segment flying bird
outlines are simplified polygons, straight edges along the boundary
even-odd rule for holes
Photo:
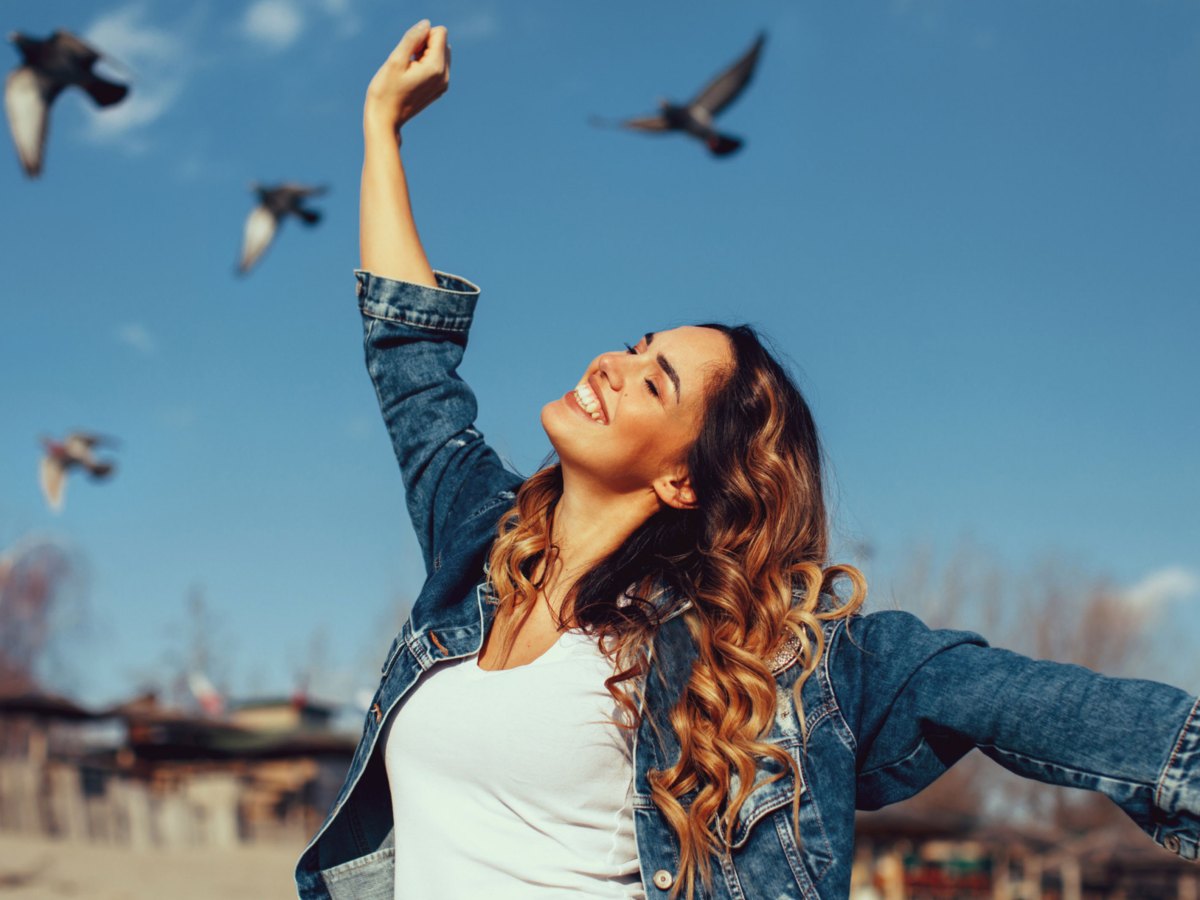
[[[21,53],[22,63],[10,72],[5,83],[4,99],[9,125],[20,162],[27,176],[38,177],[42,169],[50,108],[57,97],[67,86],[80,86],[101,108],[116,104],[128,94],[128,86],[96,76],[91,69],[101,57],[100,53],[69,32],[59,29],[46,39],[37,39],[14,31],[7,36]]]
[[[308,225],[315,225],[321,218],[320,212],[305,208],[302,204],[307,197],[321,195],[328,189],[324,186],[312,187],[291,183],[268,187],[253,183],[250,189],[257,194],[259,201],[246,219],[241,255],[237,269],[240,274],[246,274],[272,242],[282,220],[289,215],[295,215]]]
[[[753,44],[743,56],[719,74],[691,100],[684,104],[676,104],[664,99],[659,100],[660,113],[652,116],[632,118],[611,123],[594,118],[593,123],[599,125],[614,124],[619,127],[651,133],[682,132],[703,141],[713,156],[726,156],[736,151],[744,144],[740,138],[718,132],[714,127],[714,119],[740,95],[752,78],[766,37],[765,33],[760,33]]]
[[[115,443],[112,439],[82,432],[71,432],[61,442],[46,438],[41,438],[46,451],[41,461],[40,472],[41,487],[48,503],[55,512],[61,509],[67,473],[74,468],[82,468],[92,479],[99,480],[109,477],[115,469],[115,464],[110,460],[97,460],[92,449],[100,445],[111,445]]]

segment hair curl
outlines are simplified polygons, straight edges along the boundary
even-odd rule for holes
[[[785,749],[766,741],[776,712],[776,683],[766,661],[790,635],[798,639],[800,672],[793,689],[803,728],[801,689],[824,651],[822,622],[852,615],[865,600],[866,582],[856,567],[827,564],[828,528],[822,482],[822,458],[813,417],[799,390],[749,326],[706,325],[729,338],[733,362],[710,384],[700,433],[689,451],[686,465],[698,505],[689,511],[663,506],[613,552],[576,580],[563,603],[564,614],[598,638],[617,669],[606,684],[632,728],[637,726],[639,678],[646,670],[646,652],[661,619],[657,602],[663,592],[692,601],[684,617],[699,652],[685,689],[669,717],[682,751],[673,765],[650,773],[651,796],[680,842],[680,864],[671,897],[694,894],[696,877],[711,884],[711,856],[729,852],[736,817],[754,786],[758,760],[771,759],[781,764],[772,781],[791,772],[799,785],[798,763]],[[502,517],[489,560],[489,579],[497,600],[496,618],[505,655],[510,652],[556,551],[551,542],[554,509],[563,490],[560,464],[541,469],[521,486],[514,506]],[[848,600],[838,600],[832,584],[843,577],[851,584]],[[793,825],[799,840],[799,794],[793,796]],[[735,774],[739,790],[730,792]],[[614,602],[625,594],[631,603]]]

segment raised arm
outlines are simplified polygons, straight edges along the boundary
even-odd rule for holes
[[[477,410],[474,392],[457,376],[479,292],[468,280],[432,271],[418,237],[399,151],[401,126],[446,91],[450,74],[446,30],[422,21],[408,31],[372,79],[364,107],[364,156],[360,202],[360,269],[355,272],[360,308],[363,316],[366,362],[404,480],[408,507],[429,573],[438,565],[439,555],[463,522],[490,509],[494,519],[511,500],[520,478],[507,470],[473,425]]]
[[[399,152],[402,126],[446,91],[449,85],[449,51],[445,27],[431,28],[429,20],[422,20],[407,31],[370,81],[363,109],[364,153],[360,197],[360,267],[380,276],[435,287],[435,277],[419,239],[411,207],[407,183]]]
[[[1106,677],[1080,666],[1032,659],[988,645],[977,634],[929,629],[915,617],[901,612],[880,612],[854,620],[838,635],[831,660],[833,682],[858,748],[858,808],[872,809],[904,799],[919,791],[975,746],[1014,773],[1048,783],[1099,791],[1110,797],[1154,840],[1184,858],[1197,859],[1200,839],[1200,701],[1182,690],[1149,680]]]

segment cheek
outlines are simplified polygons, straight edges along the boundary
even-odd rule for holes
[[[630,423],[627,445],[631,462],[640,467],[646,466],[658,473],[667,468],[674,467],[685,459],[694,439],[690,425],[676,421],[665,421],[662,415],[649,415]]]

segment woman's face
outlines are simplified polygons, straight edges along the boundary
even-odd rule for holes
[[[678,493],[680,479],[686,482],[686,454],[698,435],[705,408],[705,399],[713,378],[733,363],[728,338],[716,329],[686,326],[646,335],[629,350],[604,353],[591,362],[575,388],[543,408],[541,420],[567,474],[583,477],[613,494],[635,494],[653,488],[665,502],[671,503],[672,491]]]

